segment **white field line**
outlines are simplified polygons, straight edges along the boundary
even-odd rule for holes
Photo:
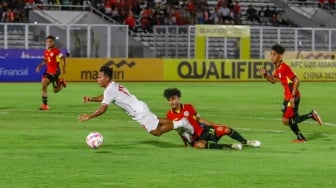
[[[241,119],[261,120],[274,121],[278,121],[280,125],[281,123],[281,119],[279,118],[273,118],[259,117],[255,117],[249,116],[251,117],[245,116],[230,116],[230,118]],[[11,112],[42,112],[37,109],[35,110],[20,109],[20,110],[15,109],[11,109],[9,110],[0,110],[0,115],[3,114],[5,115],[10,113]],[[73,113],[78,113],[78,115],[82,114],[83,113],[90,113],[90,111],[86,110],[81,111],[77,110],[78,111],[68,111],[66,112]],[[336,123],[324,122],[323,121],[323,126],[331,126],[336,127]],[[50,114],[51,117],[69,117],[68,115],[56,114]],[[268,131],[279,132],[283,132],[280,130],[259,130],[257,131]],[[307,121],[304,123],[312,124],[316,124],[316,122],[312,121]],[[116,121],[112,119],[111,119],[108,121]],[[51,108],[50,112],[53,112]],[[132,122],[132,120],[129,120],[129,122]],[[247,128],[245,129],[248,130],[250,128]],[[243,128],[240,129],[244,129],[246,128]],[[258,129],[252,129],[255,130],[256,130]],[[46,113],[48,113],[47,111]],[[249,130],[253,130],[251,129]]]

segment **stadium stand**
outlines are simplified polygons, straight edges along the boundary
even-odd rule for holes
[[[251,26],[251,58],[262,58],[264,50],[269,48],[272,44],[281,42],[288,50],[329,50],[335,46],[329,44],[330,35],[334,35],[334,30],[316,30],[300,28],[292,28],[298,25],[287,18],[284,6],[280,6],[279,1],[265,0],[241,0],[237,1],[227,0],[219,0],[197,1],[193,0],[177,1],[171,1],[157,0],[153,1],[131,0],[94,0],[90,1],[74,0],[53,1],[45,0],[41,1],[27,0],[3,0],[0,5],[1,21],[7,23],[12,22],[8,18],[7,10],[12,9],[16,16],[12,20],[15,24],[0,25],[0,46],[14,48],[44,48],[44,41],[40,36],[44,36],[46,31],[36,30],[19,23],[29,22],[28,13],[33,11],[40,15],[45,23],[69,24],[108,23],[129,25],[129,40],[132,44],[130,48],[139,49],[139,43],[142,48],[151,51],[147,53],[151,57],[177,57],[182,58],[194,56],[194,29],[193,24],[234,24]],[[232,38],[208,38],[207,43],[208,49],[207,58],[239,58],[238,39]],[[317,1],[309,0],[304,1],[294,0],[282,0],[290,10],[296,10],[302,13],[300,7],[333,11],[332,5],[320,5]],[[87,11],[95,14],[99,17],[92,22],[81,18],[87,17]],[[4,39],[6,29],[7,40]],[[83,57],[88,54],[83,52]],[[103,22],[97,21],[99,18]]]

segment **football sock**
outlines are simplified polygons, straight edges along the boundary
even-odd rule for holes
[[[208,144],[206,146],[207,149],[231,149],[231,145],[229,144],[225,144],[211,143],[208,142]]]
[[[230,134],[227,136],[231,137],[231,138],[236,140],[243,144],[246,144],[247,142],[247,140],[236,131],[235,130],[230,128],[231,130]]]
[[[42,96],[42,100],[44,105],[47,105],[47,96]]]
[[[291,124],[289,125],[291,129],[297,137],[297,139],[302,140],[306,140],[306,139],[300,131],[298,125],[296,124]]]
[[[289,123],[290,122],[293,124],[297,124],[310,118],[312,118],[312,114],[311,112],[309,113],[304,115],[298,116],[292,117],[294,118],[289,119]]]

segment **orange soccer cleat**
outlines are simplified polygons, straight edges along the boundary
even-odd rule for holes
[[[49,106],[44,104],[42,104],[39,109],[40,110],[49,110]]]
[[[315,110],[314,109],[311,113],[314,120],[321,126],[322,124],[322,119],[321,118]]]
[[[67,86],[67,84],[64,78],[61,78],[58,83],[58,87],[63,86],[65,89]]]
[[[291,142],[295,143],[306,143],[306,141],[302,139],[296,139]]]

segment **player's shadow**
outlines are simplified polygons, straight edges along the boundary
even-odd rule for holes
[[[142,144],[151,145],[156,147],[163,148],[179,148],[184,146],[181,144],[176,144],[168,142],[161,141],[147,140],[143,140],[145,141],[140,141],[137,143]]]
[[[324,134],[320,132],[316,132],[314,133],[309,136],[307,136],[307,140],[309,141],[310,140],[315,140],[319,139],[324,138],[327,136],[323,135]]]

